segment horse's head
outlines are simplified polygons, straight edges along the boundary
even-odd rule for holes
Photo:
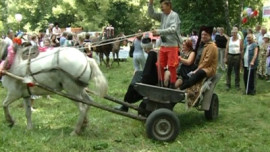
[[[38,47],[36,46],[31,46],[31,42],[30,44],[28,43],[24,43],[26,44],[23,44],[19,46],[14,46],[14,51],[16,52],[17,60],[21,61],[19,60],[23,59],[21,60],[26,60],[30,57],[31,59],[37,57],[39,53]]]
[[[7,55],[7,51],[8,45],[4,40],[0,39],[0,60],[4,60],[5,59]]]
[[[85,52],[86,53],[90,53],[95,49],[90,45],[92,44],[88,42],[83,45]]]
[[[126,42],[127,40],[127,39],[123,32],[122,32],[115,37],[119,39],[116,39],[119,41],[119,45],[120,45],[120,41],[121,42],[125,44],[123,45],[127,44],[123,42]]]

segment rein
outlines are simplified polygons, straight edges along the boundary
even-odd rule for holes
[[[31,63],[31,59],[32,47],[30,47],[29,50],[28,54],[27,67],[26,75],[29,75],[27,76],[31,78],[29,80],[30,82],[28,82],[26,83],[27,89],[29,96],[32,96],[33,95],[30,89],[30,88],[32,85],[33,84],[37,82],[32,73],[30,67]],[[31,82],[32,81],[33,79],[33,82]]]
[[[114,38],[101,41],[95,42],[94,41],[91,45],[90,43],[90,47],[97,47],[106,45],[110,44],[114,44],[114,43],[123,41],[124,40],[119,40],[119,38],[124,38],[124,39],[133,37],[139,34],[144,34],[142,33],[134,33],[136,34],[126,35],[128,36],[118,37]],[[89,50],[89,47],[79,47],[84,49],[88,48]],[[145,33],[152,32],[150,31],[146,31]],[[73,47],[76,48],[78,47]],[[113,40],[115,41],[112,41]],[[105,42],[107,43],[104,43]]]
[[[100,41],[96,42],[95,42],[92,44],[99,43],[97,44],[101,43],[106,42],[113,40],[118,40],[120,38],[128,38],[133,37],[139,34],[144,34],[142,33],[134,33],[136,34],[127,35],[122,37],[118,37],[110,39]],[[147,32],[143,32],[145,33],[152,32],[150,31],[145,31]]]

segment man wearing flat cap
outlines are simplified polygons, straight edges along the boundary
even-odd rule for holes
[[[205,78],[213,77],[216,73],[218,62],[218,51],[217,47],[213,41],[212,43],[211,37],[213,29],[213,27],[208,27],[204,26],[202,27],[201,28],[199,38],[197,44],[197,49],[195,61],[194,63],[197,68],[197,69],[193,71],[189,74],[190,78],[188,80],[184,81],[180,88],[182,90],[183,90],[190,87],[199,82],[203,82],[201,81]]]
[[[153,35],[160,35],[161,39],[161,44],[157,65],[159,76],[159,81],[162,86],[164,79],[164,69],[167,65],[171,75],[170,78],[170,88],[174,88],[176,80],[176,69],[178,65],[178,53],[179,49],[178,48],[180,41],[180,20],[178,14],[172,10],[172,5],[170,0],[160,0],[161,10],[163,12],[155,12],[154,8],[153,7],[153,0],[149,0],[148,13],[149,16],[154,19],[161,22],[161,26],[160,29],[156,29],[152,31]]]

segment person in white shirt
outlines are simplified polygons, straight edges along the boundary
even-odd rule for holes
[[[261,32],[260,33],[261,29],[261,25],[256,25],[256,26],[254,34],[256,38],[256,39],[253,40],[257,41],[259,38],[259,36]]]
[[[225,51],[225,53],[224,62],[228,65],[227,70],[226,91],[227,89],[228,91],[231,87],[231,74],[233,69],[234,69],[235,75],[235,85],[236,89],[240,89],[240,72],[241,56],[243,47],[243,43],[241,39],[239,38],[237,29],[234,29],[231,31],[232,37],[228,40],[227,45]]]
[[[51,25],[50,23],[47,30],[46,28],[46,35],[47,37],[51,37],[53,32],[53,26],[54,26],[51,22]]]
[[[62,32],[60,28],[59,29],[59,24],[57,23],[55,23],[53,30],[53,34],[57,36],[59,39],[60,37],[60,36]]]
[[[12,30],[8,30],[6,38],[3,40],[9,45],[7,46],[13,45],[13,41],[12,41],[14,37],[14,32]]]
[[[31,41],[30,42],[32,46],[38,46],[38,42],[37,35],[36,34],[32,34],[31,37]]]

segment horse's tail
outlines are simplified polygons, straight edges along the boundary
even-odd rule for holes
[[[90,58],[88,58],[88,62],[90,66],[91,70],[91,80],[93,80],[95,82],[96,90],[95,90],[97,94],[101,97],[104,97],[106,95],[108,87],[107,81],[103,74],[99,68],[97,63],[96,63],[94,59]]]

